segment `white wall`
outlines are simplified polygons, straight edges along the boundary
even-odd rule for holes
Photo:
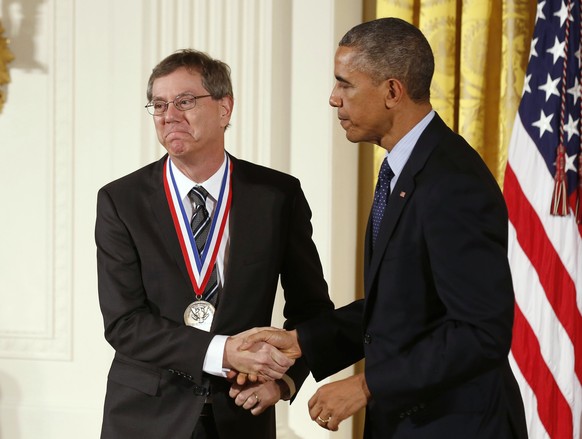
[[[231,66],[236,100],[232,126],[227,133],[228,150],[237,156],[289,172],[299,177],[312,208],[315,237],[334,301],[338,306],[350,302],[354,289],[356,212],[346,201],[356,198],[357,147],[347,142],[327,101],[333,82],[333,55],[338,39],[361,18],[362,0],[0,0],[0,18],[16,59],[8,66],[12,80],[7,89],[7,102],[0,116],[0,148],[3,158],[0,173],[0,194],[3,206],[0,227],[0,439],[69,439],[98,438],[106,375],[113,352],[103,339],[96,287],[95,250],[93,235],[96,192],[103,184],[160,157],[163,152],[155,137],[151,119],[145,112],[145,85],[152,67],[162,58],[178,48],[195,47],[223,60]],[[342,423],[339,433],[331,434],[310,421],[305,403],[318,387],[310,378],[291,407],[278,404],[279,438],[351,438],[351,422]],[[281,304],[278,300],[275,321],[280,321]]]

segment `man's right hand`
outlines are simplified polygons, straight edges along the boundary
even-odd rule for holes
[[[287,370],[294,364],[295,359],[281,352],[275,347],[257,338],[251,343],[247,343],[247,337],[259,329],[253,329],[234,336],[228,337],[225,346],[223,361],[223,367],[254,377],[251,381],[259,380],[264,381],[280,379]],[[241,347],[244,343],[245,347]],[[267,329],[266,332],[271,331]]]
[[[302,355],[301,349],[299,344],[296,330],[289,331],[269,328],[247,335],[239,348],[241,350],[251,349],[256,343],[268,343],[276,348],[290,359],[294,360],[301,357]]]

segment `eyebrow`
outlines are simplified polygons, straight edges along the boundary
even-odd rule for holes
[[[178,97],[188,94],[194,96],[197,94],[192,91],[183,91],[174,96],[174,97],[172,100],[177,98]],[[155,95],[153,95],[151,99],[152,101],[155,100],[165,100],[159,96]]]
[[[335,75],[336,80],[339,82],[340,82],[351,85],[351,82],[339,75]]]

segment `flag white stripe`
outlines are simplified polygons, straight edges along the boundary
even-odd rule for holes
[[[578,249],[582,249],[582,240],[573,215],[566,217],[553,216],[549,214],[554,181],[547,168],[545,162],[539,154],[535,145],[524,127],[518,114],[514,124],[508,156],[508,162],[516,176],[526,197],[538,215],[549,239],[576,287],[577,292],[582,291],[582,261]],[[578,308],[582,313],[582,294],[578,293],[576,299]]]
[[[537,406],[537,399],[535,394],[521,373],[513,355],[510,352],[509,359],[510,365],[514,372],[515,378],[518,383],[524,404],[524,408],[526,413],[526,419],[527,427],[530,439],[550,439],[550,438],[541,421],[538,415]]]
[[[582,389],[574,370],[575,352],[573,344],[547,299],[545,292],[539,280],[537,273],[517,241],[516,231],[510,222],[509,227],[509,259],[512,270],[512,275],[517,304],[531,327],[540,344],[541,353],[561,392],[572,410],[574,425],[574,438],[580,438],[580,423],[576,422],[577,416],[582,413]]]

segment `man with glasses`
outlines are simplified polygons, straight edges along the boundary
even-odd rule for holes
[[[333,308],[312,238],[311,213],[297,178],[232,157],[225,151],[224,136],[232,114],[234,101],[228,65],[200,52],[186,49],[170,55],[155,67],[148,82],[146,110],[152,115],[158,139],[168,153],[158,161],[104,186],[98,193],[96,230],[99,294],[106,338],[116,352],[109,374],[101,438],[108,439],[212,438],[275,437],[275,403],[280,399],[290,399],[308,374],[304,361],[292,361],[265,342],[249,352],[237,350],[245,335],[233,336],[256,326],[269,326],[279,277],[285,294],[285,327],[292,328],[298,323]],[[229,397],[230,382],[226,378],[229,369],[254,373],[264,379],[238,388],[235,400]]]

